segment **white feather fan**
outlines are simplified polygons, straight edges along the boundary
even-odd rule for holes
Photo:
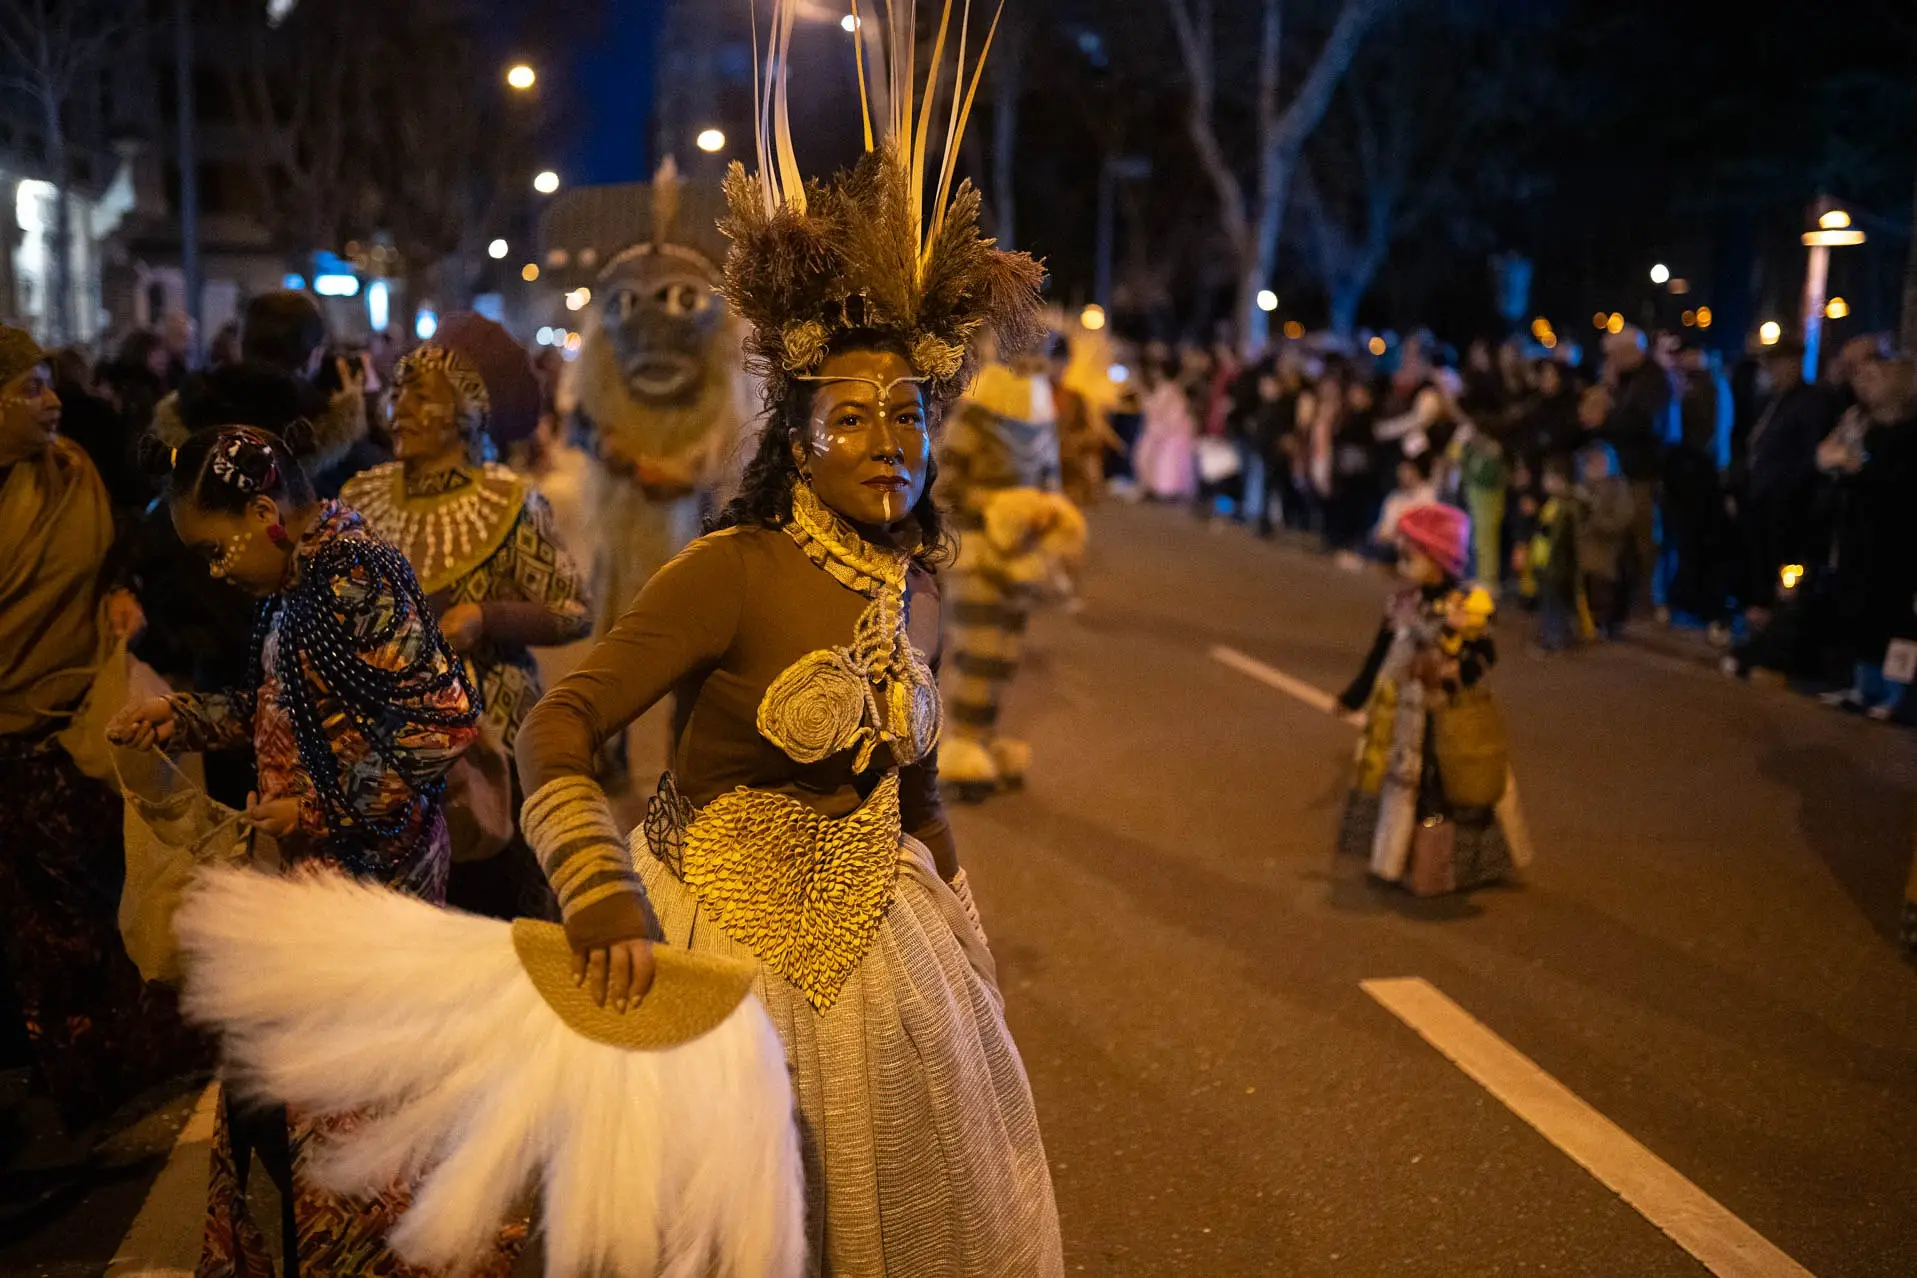
[[[717,1027],[674,1048],[633,1051],[592,1040],[564,1024],[522,967],[509,924],[456,913],[327,873],[275,878],[249,870],[203,870],[175,919],[187,965],[186,1009],[224,1031],[230,1084],[312,1114],[361,1114],[367,1120],[331,1141],[306,1168],[320,1185],[349,1194],[407,1182],[416,1198],[389,1240],[402,1259],[436,1271],[459,1272],[487,1252],[502,1221],[537,1177],[549,1277],[782,1278],[804,1270],[804,1194],[791,1091],[780,1042],[759,1001],[748,993]]]

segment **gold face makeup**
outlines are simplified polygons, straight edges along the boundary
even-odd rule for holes
[[[853,523],[883,530],[906,519],[924,494],[931,455],[930,422],[923,387],[928,378],[915,374],[905,359],[888,351],[851,351],[828,357],[817,374],[798,379],[816,384],[798,462],[822,502]]]
[[[445,373],[437,369],[424,369],[404,379],[392,394],[388,406],[395,456],[405,462],[432,462],[463,448],[457,391]]]

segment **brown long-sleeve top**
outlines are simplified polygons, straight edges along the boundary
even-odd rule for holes
[[[848,645],[870,600],[815,566],[785,531],[748,527],[723,530],[695,541],[652,579],[577,670],[553,688],[524,721],[516,742],[517,767],[527,796],[566,776],[590,777],[600,746],[669,693],[676,691],[673,766],[679,791],[697,807],[738,786],[788,795],[830,818],[855,811],[896,763],[881,745],[862,772],[854,768],[855,749],[847,749],[810,765],[797,762],[758,732],[757,712],[769,686],[791,666],[812,652]],[[957,874],[956,852],[939,795],[935,753],[900,770],[901,826],[931,849],[942,875]],[[907,632],[920,652],[936,653],[941,628],[936,578],[914,571],[908,583]],[[614,939],[641,934],[642,904],[617,897],[589,907],[594,920],[569,920],[569,933]]]

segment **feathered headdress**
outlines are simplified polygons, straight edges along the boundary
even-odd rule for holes
[[[734,163],[724,184],[730,214],[721,227],[731,241],[722,288],[731,305],[755,327],[746,351],[773,404],[784,400],[794,376],[815,370],[837,333],[873,329],[900,339],[915,370],[930,379],[929,398],[946,401],[961,395],[979,364],[979,341],[990,332],[1006,350],[1027,346],[1038,338],[1042,267],[1027,254],[1003,251],[979,232],[980,196],[968,181],[953,185],[959,145],[997,25],[996,14],[968,71],[970,0],[960,0],[955,33],[954,0],[944,0],[922,92],[915,77],[916,6],[913,0],[881,0],[883,13],[866,16],[853,0],[854,21],[880,20],[889,112],[875,127],[862,42],[856,42],[866,154],[854,169],[828,183],[802,178],[794,152],[787,106],[788,58],[800,0],[776,0],[765,59],[755,72],[757,173]],[[956,36],[957,58],[949,113],[942,130],[935,128],[933,110],[949,41]],[[926,201],[933,135],[944,133],[934,197]]]

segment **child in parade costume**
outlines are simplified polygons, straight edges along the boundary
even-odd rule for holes
[[[1487,591],[1462,579],[1470,548],[1469,518],[1453,507],[1434,503],[1408,511],[1399,519],[1400,574],[1414,584],[1387,600],[1385,619],[1360,674],[1338,699],[1347,712],[1364,712],[1356,781],[1347,803],[1340,835],[1341,850],[1368,855],[1371,874],[1425,896],[1508,879],[1515,867],[1530,863],[1530,851],[1510,777],[1504,729],[1483,683],[1497,656],[1488,628],[1493,608]]]
[[[997,732],[1002,696],[1016,673],[1030,610],[1042,586],[1058,580],[1065,565],[1083,553],[1085,520],[1060,488],[1060,447],[1052,386],[1042,361],[988,364],[946,425],[938,456],[943,491],[961,529],[960,554],[948,587],[952,674],[947,683],[947,732],[942,758],[943,779],[964,799],[1022,787],[1031,760],[1028,744]]]
[[[556,542],[552,513],[542,496],[511,470],[482,460],[488,439],[521,439],[535,430],[539,393],[524,352],[497,324],[475,314],[445,319],[432,341],[404,356],[395,370],[390,413],[397,461],[365,472],[345,485],[341,500],[364,516],[370,532],[398,548],[413,567],[449,644],[462,656],[483,697],[482,738],[487,753],[509,759],[521,721],[543,691],[531,648],[556,646],[584,637],[592,627],[584,578]],[[456,820],[449,899],[454,906],[497,917],[544,916],[551,907],[546,885],[528,849],[507,830],[480,830],[472,820]],[[498,776],[465,777],[474,784],[510,787],[510,775],[503,768]]]
[[[109,738],[127,747],[195,751],[250,739],[257,757],[258,791],[246,809],[251,824],[278,839],[282,857],[292,865],[330,868],[431,902],[444,900],[451,851],[440,799],[446,772],[477,734],[478,697],[440,631],[412,570],[398,551],[370,536],[361,517],[336,502],[319,502],[286,441],[256,428],[230,427],[192,434],[175,453],[169,500],[181,538],[218,577],[263,600],[255,632],[255,678],[247,688],[179,694],[131,705],[116,719]],[[252,1278],[272,1272],[274,1258],[248,1211],[246,1187],[253,1138],[282,1143],[292,1156],[286,1257],[304,1273],[406,1276],[416,1273],[386,1249],[385,1235],[407,1200],[397,1186],[360,1200],[331,1193],[306,1177],[302,1149],[324,1136],[332,1119],[234,1110],[229,1099],[216,1131],[204,1249],[198,1272],[204,1278]],[[505,1273],[524,1234],[524,1225],[502,1231],[483,1273]]]

